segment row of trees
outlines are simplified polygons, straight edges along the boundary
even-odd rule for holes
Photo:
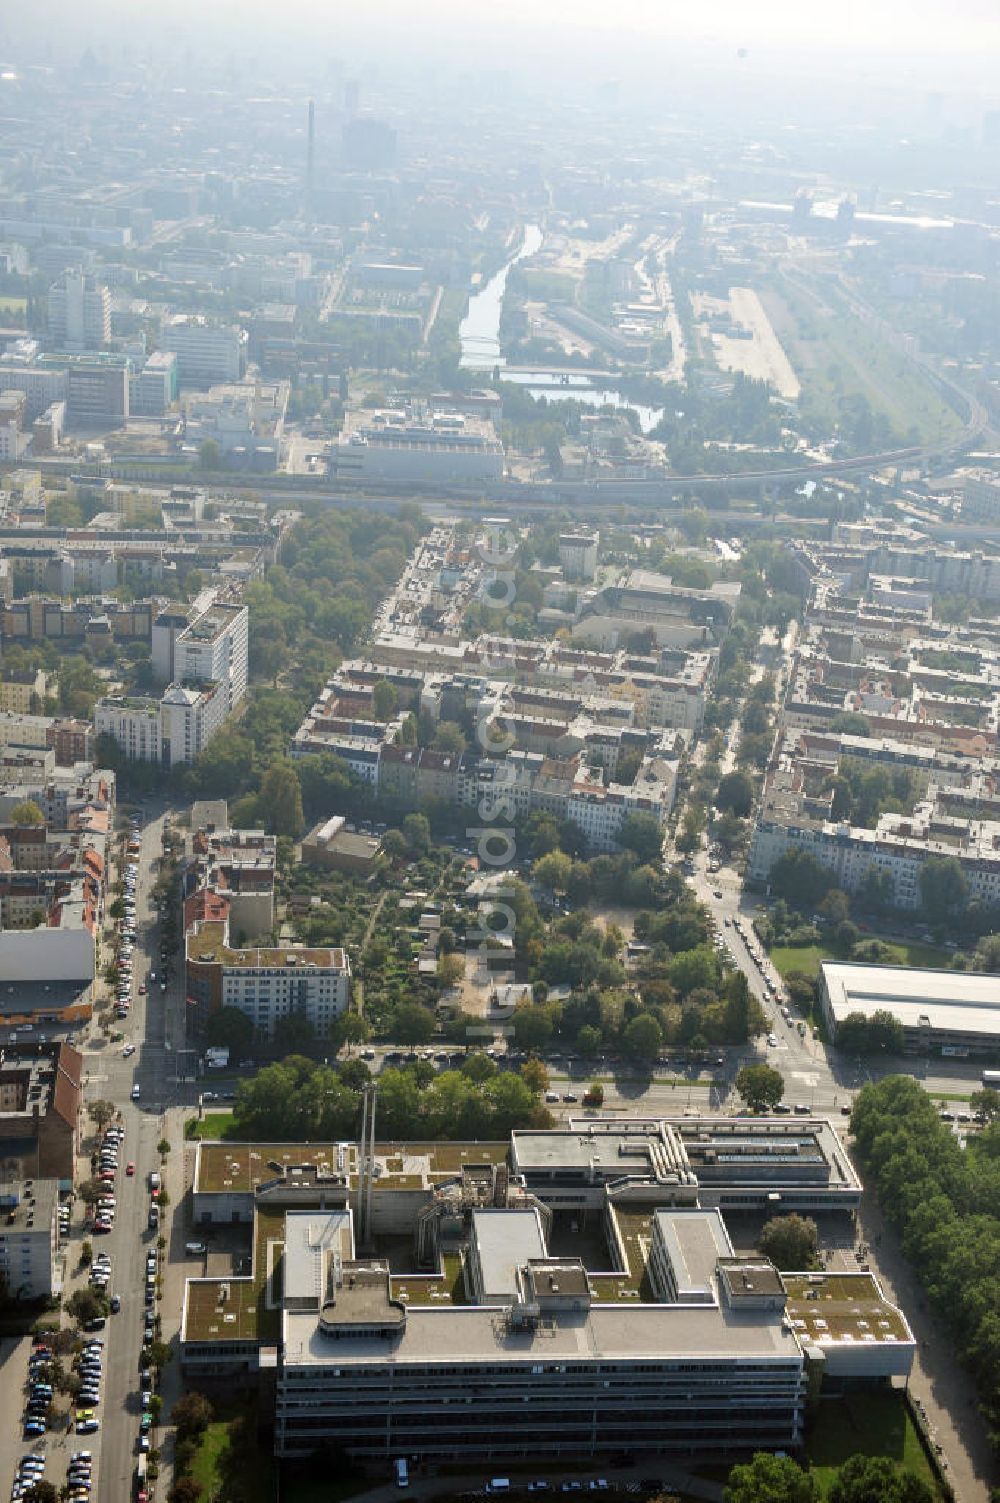
[[[381,1071],[379,1078],[379,1131],[389,1138],[448,1139],[505,1139],[515,1128],[551,1126],[551,1118],[540,1099],[548,1081],[543,1068],[530,1060],[521,1072],[500,1071],[486,1055],[470,1054],[460,1069],[438,1072],[425,1060]],[[339,1066],[322,1065],[300,1056],[290,1056],[240,1083],[234,1105],[234,1119],[239,1138],[280,1141],[327,1140],[355,1137],[359,1129],[362,1088],[369,1075],[362,1061],[349,1061]]]
[[[1000,1316],[995,1295],[1000,1284],[1000,1123],[992,1119],[980,1133],[969,1137],[964,1153],[921,1087],[910,1077],[892,1076],[864,1087],[854,1104],[850,1123],[868,1183],[874,1186],[886,1218],[899,1234],[904,1252],[917,1271],[929,1297],[946,1323],[950,1341],[976,1381],[993,1448],[1000,1456]]]
[[[838,1470],[828,1490],[824,1492],[814,1476],[789,1457],[760,1451],[750,1462],[732,1468],[724,1494],[725,1503],[819,1503],[823,1497],[830,1503],[934,1503],[934,1494],[928,1485],[907,1468],[888,1457],[857,1455],[850,1457]]]

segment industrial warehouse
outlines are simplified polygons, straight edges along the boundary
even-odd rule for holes
[[[799,1445],[809,1395],[907,1377],[915,1354],[911,1330],[868,1272],[780,1274],[764,1256],[736,1254],[725,1221],[726,1211],[856,1210],[861,1189],[832,1125],[824,1119],[686,1119],[572,1123],[559,1131],[514,1133],[509,1143],[262,1145],[200,1143],[193,1187],[193,1218],[200,1235],[227,1243],[244,1228],[250,1275],[188,1279],[181,1336],[185,1374],[200,1385],[256,1375],[263,1414],[273,1414],[275,1454],[294,1458],[331,1445],[372,1463],[394,1457],[531,1457],[544,1451],[576,1458],[638,1448],[688,1458]]]
[[[842,1020],[854,1013],[869,1017],[876,1011],[887,1011],[902,1024],[907,1053],[938,1054],[948,1057],[1000,1057],[1000,979],[993,974],[945,970],[824,962],[821,967],[821,1007],[833,1038]]]

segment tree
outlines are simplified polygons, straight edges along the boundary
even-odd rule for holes
[[[82,1202],[87,1206],[93,1206],[105,1193],[105,1188],[102,1182],[96,1178],[90,1178],[78,1187],[77,1193]]]
[[[398,1043],[421,1044],[428,1042],[434,1032],[434,1018],[430,1012],[418,1004],[402,1004],[396,1008],[390,1028],[390,1034]]]
[[[88,1104],[88,1115],[101,1131],[116,1114],[116,1107],[112,1101],[101,1098]]]
[[[831,925],[840,925],[848,921],[850,917],[850,901],[848,896],[842,889],[832,888],[823,899],[819,906],[820,911]]]
[[[537,1058],[532,1058],[524,1062],[520,1069],[521,1076],[528,1086],[534,1096],[540,1097],[549,1089],[550,1081],[549,1072],[543,1061]]]
[[[214,439],[206,438],[199,447],[199,465],[202,471],[209,472],[216,471],[220,468],[222,456],[219,444]]]
[[[205,1431],[213,1419],[214,1411],[211,1401],[203,1394],[195,1390],[191,1390],[182,1394],[173,1405],[171,1415],[178,1439],[198,1437]]]
[[[745,819],[753,809],[754,785],[748,774],[739,769],[724,775],[720,780],[715,797],[716,806],[721,811],[728,811]]]
[[[646,1063],[652,1063],[657,1057],[662,1047],[663,1041],[662,1029],[656,1017],[649,1013],[642,1013],[631,1020],[626,1026],[622,1035],[622,1044],[628,1054]]]
[[[457,756],[462,755],[467,749],[467,742],[465,734],[458,722],[448,721],[442,721],[437,728],[433,741],[433,748],[440,752]]]
[[[588,1107],[595,1108],[600,1108],[604,1102],[604,1087],[602,1083],[598,1082],[591,1082],[586,1091],[583,1098],[583,1104]]]
[[[957,857],[934,856],[927,859],[920,868],[919,881],[922,909],[929,923],[944,925],[954,918],[965,905],[968,897],[968,884]]]
[[[933,1503],[934,1494],[924,1481],[889,1457],[857,1455],[851,1457],[841,1466],[828,1494],[829,1503]]]
[[[814,1267],[817,1244],[817,1226],[813,1219],[793,1214],[772,1217],[764,1227],[758,1244],[759,1250],[773,1262],[781,1271],[806,1270]]]
[[[108,1316],[109,1310],[109,1301],[104,1295],[91,1288],[82,1288],[75,1291],[66,1303],[66,1310],[79,1325],[83,1326],[95,1319]]]
[[[749,1463],[737,1465],[731,1470],[724,1494],[725,1503],[816,1503],[820,1495],[815,1480],[789,1457],[757,1452]]]
[[[372,691],[374,718],[381,722],[387,722],[394,717],[398,704],[398,693],[395,687],[382,677],[375,684]]]
[[[442,987],[446,989],[454,986],[465,977],[465,962],[463,956],[456,954],[443,954],[438,957],[437,968],[437,975]]]
[[[781,1101],[784,1090],[783,1078],[779,1072],[766,1064],[753,1064],[742,1067],[736,1077],[735,1083],[737,1092],[751,1111],[762,1111],[775,1106]]]
[[[171,1360],[172,1354],[169,1345],[161,1340],[156,1340],[150,1345],[149,1353],[151,1366],[159,1371]]]
[[[254,1027],[252,1019],[237,1007],[225,1006],[208,1015],[205,1026],[204,1040],[207,1045],[228,1048],[233,1055],[240,1059],[249,1053],[253,1041]]]
[[[870,735],[871,729],[870,723],[864,715],[858,712],[848,711],[841,711],[833,717],[830,723],[830,730],[836,733],[866,737]]]
[[[430,850],[431,840],[430,824],[426,815],[419,813],[409,813],[403,820],[403,833],[409,850],[415,854],[420,855],[426,854]]]
[[[517,1048],[527,1050],[540,1049],[550,1042],[554,1032],[552,1011],[547,1004],[539,1005],[532,1002],[520,1002],[515,1008],[512,1021]]]
[[[288,759],[279,759],[266,770],[261,780],[259,801],[268,829],[273,833],[294,838],[301,833],[304,821],[301,788],[295,767]]]
[[[274,1043],[277,1049],[290,1055],[309,1049],[317,1037],[315,1026],[304,1012],[292,1011],[277,1018],[274,1028]]]
[[[187,1473],[176,1478],[168,1492],[167,1497],[168,1503],[200,1503],[202,1495],[202,1487],[191,1474]]]
[[[537,882],[543,887],[554,893],[565,893],[570,879],[573,867],[572,859],[560,850],[555,850],[541,857],[534,865],[533,874]]]
[[[157,1143],[157,1152],[162,1159],[166,1158],[169,1154],[171,1150],[171,1145],[168,1139],[164,1137]]]
[[[663,842],[663,831],[654,816],[640,812],[627,815],[621,825],[618,838],[618,842],[621,846],[634,852],[641,862],[658,862],[661,857]]]
[[[367,1019],[355,1012],[346,1012],[336,1019],[331,1029],[331,1039],[338,1050],[342,1047],[366,1042],[372,1033]]]
[[[970,1106],[975,1115],[990,1121],[1000,1120],[1000,1090],[993,1088],[984,1088],[971,1094],[969,1100]]]
[[[794,910],[803,911],[816,908],[834,884],[834,876],[810,852],[793,847],[772,864],[767,878],[773,896],[784,899]]]
[[[32,1503],[58,1503],[58,1491],[52,1482],[43,1478],[33,1483],[24,1496],[28,1500]]]
[[[44,825],[45,817],[39,805],[33,799],[26,799],[17,803],[12,810],[10,816],[11,823],[17,827],[35,827]]]
[[[406,839],[400,830],[394,828],[388,830],[382,839],[382,852],[392,861],[398,861],[406,855],[408,849]]]
[[[973,959],[974,969],[992,973],[1000,973],[1000,934],[990,934],[979,939]]]

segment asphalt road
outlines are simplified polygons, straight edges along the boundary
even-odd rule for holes
[[[137,990],[158,958],[156,915],[150,901],[150,861],[160,853],[160,821],[143,828],[136,896],[136,937],[133,955],[133,998],[131,1014],[122,1026],[126,1040],[136,1045],[136,1053],[124,1059],[121,1045],[95,1041],[85,1049],[86,1099],[108,1098],[121,1110],[126,1132],[116,1188],[117,1213],[112,1233],[94,1239],[95,1251],[108,1251],[112,1260],[112,1291],[119,1294],[123,1303],[119,1315],[110,1317],[105,1332],[105,1372],[100,1435],[88,1438],[95,1453],[96,1495],[100,1503],[120,1503],[132,1495],[140,1412],[138,1359],[141,1346],[144,1310],[145,1257],[149,1246],[155,1247],[157,1233],[148,1230],[148,1175],[160,1165],[156,1145],[162,1135],[161,1101],[164,1076],[163,999],[157,985],[144,997]],[[124,1167],[129,1160],[136,1162],[136,1176],[127,1178]],[[130,1098],[134,1083],[140,1086],[140,1101],[133,1104]]]

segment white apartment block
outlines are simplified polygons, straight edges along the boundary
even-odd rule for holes
[[[205,386],[220,382],[238,382],[245,373],[247,356],[247,332],[238,326],[216,324],[199,315],[178,315],[165,322],[161,333],[160,348],[176,354],[179,379],[186,384]]]
[[[559,561],[566,579],[590,581],[595,577],[598,553],[599,533],[581,532],[574,532],[561,535],[559,539]]]
[[[221,1005],[235,1007],[252,1019],[256,1030],[263,1037],[273,1036],[275,1026],[282,1017],[297,1013],[304,1016],[320,1036],[327,1035],[332,1024],[347,1010],[350,998],[351,965],[343,950],[305,952],[322,958],[306,958],[302,955],[270,951],[254,952],[254,957],[264,963],[247,967],[242,964],[223,965]]]
[[[181,683],[217,683],[222,686],[228,711],[234,709],[242,700],[246,692],[248,673],[248,607],[215,603],[201,614],[177,635],[174,645],[174,678]]]
[[[58,1183],[55,1179],[33,1179],[21,1181],[0,1181],[0,1280],[8,1296],[19,1301],[30,1301],[59,1295],[62,1288],[57,1235]]]
[[[56,349],[71,352],[102,349],[111,342],[111,296],[108,288],[89,275],[70,269],[50,289],[48,297],[48,317],[50,341]]]
[[[94,711],[95,733],[112,735],[128,760],[156,762],[168,768],[192,762],[220,730],[230,712],[225,687],[217,682],[198,689],[174,682],[160,698],[109,698],[98,702]]]
[[[152,698],[144,697],[126,698],[104,698],[95,705],[94,715],[95,735],[110,735],[118,744],[126,758],[131,761],[162,762],[161,720],[159,702]]]

